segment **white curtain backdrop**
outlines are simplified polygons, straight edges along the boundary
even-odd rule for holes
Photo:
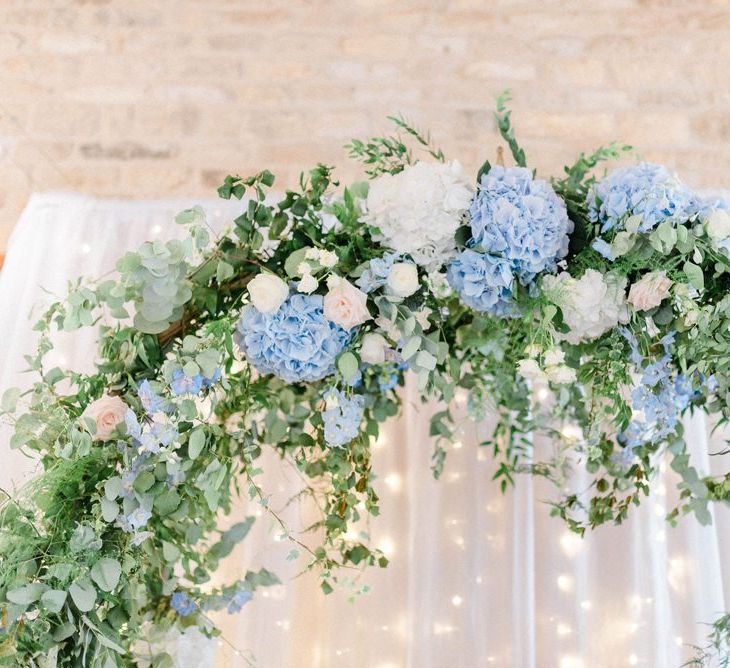
[[[238,615],[217,617],[225,635],[220,642],[189,636],[177,642],[177,664],[183,666],[290,668],[429,668],[482,667],[549,668],[676,667],[693,655],[688,645],[703,644],[709,623],[730,604],[730,514],[726,507],[714,507],[714,525],[701,528],[693,518],[683,518],[675,529],[662,520],[675,499],[673,474],[665,472],[655,484],[656,491],[622,527],[602,527],[581,541],[548,514],[551,491],[541,481],[523,478],[504,496],[491,480],[494,468],[489,453],[475,445],[489,433],[489,425],[465,424],[460,440],[449,453],[443,478],[434,482],[429,467],[432,444],[428,436],[429,407],[421,405],[412,385],[405,391],[403,416],[389,423],[375,449],[374,469],[378,472],[383,515],[371,523],[372,540],[391,556],[390,568],[370,571],[352,587],[368,584],[371,592],[350,603],[346,590],[324,597],[311,573],[293,579],[299,568],[285,559],[292,546],[278,539],[278,529],[265,515],[223,568],[221,579],[263,566],[280,574],[285,584],[260,593]],[[176,200],[129,201],[96,199],[73,194],[47,193],[33,196],[14,233],[0,281],[0,388],[29,385],[23,358],[35,345],[28,316],[32,309],[49,301],[47,292],[64,296],[67,282],[83,274],[96,277],[111,271],[118,256],[149,238],[166,238],[180,233],[172,218],[177,211],[201,202],[215,226],[232,219],[241,207],[239,202]],[[56,363],[79,370],[89,369],[97,352],[92,335],[59,337]],[[1,435],[0,483],[5,490],[21,484],[33,471],[35,463],[9,448],[7,425]],[[281,508],[300,482],[294,469],[267,453],[266,486],[275,492],[273,508]],[[708,470],[712,462],[708,454],[723,447],[708,439],[705,418],[695,415],[685,426],[696,466]],[[306,523],[308,510],[289,507],[282,513],[294,526]],[[257,510],[242,503],[234,521]]]

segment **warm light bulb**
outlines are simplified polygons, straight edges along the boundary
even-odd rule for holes
[[[395,550],[395,544],[393,540],[389,537],[382,537],[379,542],[378,547],[386,556],[390,558],[394,554]]]
[[[573,578],[566,574],[562,574],[557,579],[557,585],[560,590],[564,592],[572,591],[573,587]]]
[[[576,534],[569,531],[565,531],[560,538],[560,545],[562,549],[568,557],[574,557],[582,549],[583,543],[580,537]]]
[[[580,607],[584,610],[589,611],[592,607],[592,602],[588,600],[585,600],[580,603]]]
[[[565,623],[561,623],[557,625],[557,634],[562,637],[569,635],[572,631],[571,627]]]
[[[451,600],[452,605],[455,607],[460,607],[463,602],[463,601],[462,597],[458,595],[454,595]]]
[[[628,663],[633,666],[638,664],[638,658],[635,654],[631,654],[628,658]]]

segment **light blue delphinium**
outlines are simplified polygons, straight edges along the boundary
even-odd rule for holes
[[[388,253],[381,257],[370,260],[367,267],[356,281],[356,285],[366,293],[370,293],[386,284],[389,273],[395,263],[400,260],[401,256],[399,253]]]
[[[483,176],[470,207],[470,221],[473,243],[489,253],[501,256],[509,262],[511,268],[522,284],[528,285],[538,273],[555,270],[557,262],[568,253],[569,235],[573,230],[573,223],[568,217],[564,202],[557,195],[547,181],[534,179],[531,170],[519,167],[507,168],[496,166]]]
[[[324,396],[328,406],[322,414],[324,425],[324,435],[326,443],[331,447],[342,447],[354,439],[359,433],[364,411],[364,398],[361,394],[349,397],[344,393],[331,387]]]
[[[692,192],[664,167],[657,164],[644,162],[633,166],[614,170],[605,178],[592,187],[587,197],[589,220],[601,223],[601,233],[615,228],[622,229],[627,218],[635,214],[642,219],[637,229],[641,232],[649,231],[665,220],[676,222],[683,222],[697,212],[698,203]]]
[[[176,369],[173,373],[170,388],[173,395],[177,396],[185,394],[189,394],[198,395],[202,389],[204,377],[199,373],[192,376],[188,376],[183,369]]]
[[[147,422],[140,424],[133,410],[128,409],[125,414],[125,422],[128,435],[132,437],[134,445],[136,445],[139,453],[158,453],[162,447],[170,445],[180,435],[172,424],[159,421]]]
[[[186,594],[182,592],[173,592],[171,599],[171,607],[176,611],[178,615],[185,617],[194,613],[197,607],[194,601]]]
[[[144,380],[139,384],[138,391],[138,396],[143,407],[147,414],[151,415],[158,412],[166,411],[168,408],[166,401],[154,392],[148,380]]]
[[[288,382],[314,382],[332,374],[335,369],[335,360],[350,339],[350,333],[326,318],[323,312],[323,297],[319,295],[292,294],[274,314],[263,314],[251,305],[244,308],[234,336],[235,340],[253,366],[262,373],[275,375]]]
[[[244,605],[250,601],[253,596],[249,590],[238,589],[233,595],[229,601],[227,607],[227,612],[230,614],[234,614],[240,612]]]
[[[457,292],[464,303],[475,310],[501,316],[513,315],[515,310],[511,300],[512,293],[513,275],[508,261],[499,257],[479,253],[466,248],[447,267],[447,282]]]

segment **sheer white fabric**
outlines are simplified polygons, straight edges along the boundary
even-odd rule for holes
[[[363,581],[372,590],[351,604],[346,590],[323,596],[312,573],[293,579],[301,565],[286,560],[291,544],[275,541],[280,529],[265,515],[220,572],[221,581],[261,565],[280,574],[285,584],[260,594],[237,615],[217,618],[225,634],[222,643],[189,638],[179,642],[175,658],[179,666],[233,666],[349,668],[553,667],[678,666],[692,654],[687,645],[704,643],[707,623],[730,604],[730,514],[725,507],[715,507],[712,527],[701,527],[691,518],[682,519],[676,529],[666,525],[662,517],[675,500],[673,473],[664,472],[653,497],[642,504],[623,527],[602,527],[582,541],[568,533],[543,502],[553,495],[542,481],[523,478],[504,496],[491,479],[494,467],[488,451],[475,445],[487,436],[490,426],[465,423],[459,444],[449,453],[442,481],[433,481],[429,467],[432,444],[428,436],[429,406],[422,406],[411,384],[406,392],[402,417],[389,423],[374,451],[374,469],[379,476],[383,515],[372,523],[372,540],[392,556],[389,569],[367,572]],[[0,391],[12,385],[29,385],[22,356],[34,349],[28,316],[32,307],[49,299],[40,287],[63,296],[67,282],[82,274],[99,276],[110,270],[121,253],[150,238],[164,238],[180,233],[172,220],[176,212],[197,202],[100,200],[71,194],[53,193],[33,196],[13,235],[0,282]],[[293,468],[267,452],[267,487],[276,491],[272,507],[281,508],[301,482]],[[60,340],[56,363],[81,370],[90,368],[96,350],[92,336],[75,334]],[[8,428],[3,427],[0,483],[6,490],[32,474],[34,463],[8,447]],[[687,420],[688,438],[697,467],[709,469],[709,453],[722,447],[709,441],[703,416]],[[234,216],[241,203],[216,201],[204,203],[214,223]],[[304,526],[311,517],[308,509],[288,508],[281,513],[293,526]],[[238,518],[257,509],[241,505]]]

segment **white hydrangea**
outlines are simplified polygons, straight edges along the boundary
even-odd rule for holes
[[[455,234],[462,221],[473,194],[468,181],[459,163],[455,161],[448,163],[420,162],[407,167],[401,173],[381,175],[370,184],[366,205],[365,221],[379,229],[381,234],[376,240],[401,253],[408,253],[417,264],[430,268],[435,268],[443,264],[456,253]]]
[[[570,328],[569,333],[557,335],[572,344],[595,339],[619,324],[628,322],[629,312],[625,294],[627,278],[611,272],[604,274],[589,268],[580,279],[575,279],[566,271],[555,276],[549,275],[544,277],[542,287],[547,297],[561,308],[564,322]]]

